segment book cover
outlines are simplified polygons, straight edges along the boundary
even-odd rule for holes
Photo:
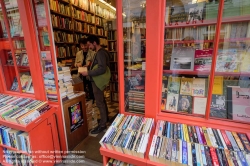
[[[237,49],[219,49],[218,52],[216,64],[216,71],[219,72],[239,72],[240,61],[239,56],[237,52]]]
[[[172,52],[170,68],[172,70],[186,70],[193,71],[194,67],[194,54],[195,50],[191,47],[176,47],[174,48],[173,48]]]
[[[192,91],[192,96],[205,97],[205,79],[199,78],[195,78],[194,80],[193,78]]]
[[[179,94],[180,88],[180,77],[171,77],[170,75],[168,82],[168,95],[170,93],[175,94]]]
[[[248,88],[243,88],[229,87],[228,90],[228,118],[231,119],[246,122],[250,122],[250,89]]]
[[[213,50],[211,49],[202,50],[196,49],[195,52],[194,67],[194,71],[210,71],[211,69],[212,58]]]
[[[215,76],[214,78],[214,82],[212,94],[223,95],[223,76]]]
[[[179,95],[177,94],[168,94],[167,101],[166,110],[172,111],[176,111],[177,113],[177,107]]]
[[[205,115],[206,109],[207,98],[205,97],[193,97],[193,114]]]
[[[210,107],[210,116],[215,117],[227,119],[227,114],[226,105],[225,96],[223,95],[212,95],[212,99]]]
[[[178,110],[176,111],[181,112],[188,113],[192,113],[192,96],[184,95],[179,95],[178,108]]]
[[[238,133],[238,135],[240,139],[241,140],[244,147],[244,150],[249,153],[250,153],[250,141],[248,140],[247,135],[242,133]]]
[[[182,77],[181,80],[180,94],[185,95],[192,95],[192,90],[193,78],[188,78]]]
[[[240,71],[243,72],[250,72],[250,49],[249,47],[246,51],[242,52],[240,56],[241,56],[241,60]]]

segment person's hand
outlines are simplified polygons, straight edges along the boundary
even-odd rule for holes
[[[88,72],[86,71],[82,72],[79,73],[82,74],[84,76],[88,76]]]
[[[81,67],[82,66],[81,63],[77,63],[77,67]]]

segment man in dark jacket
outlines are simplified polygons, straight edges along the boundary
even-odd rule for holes
[[[96,102],[96,104],[100,111],[101,119],[99,125],[92,131],[91,132],[92,134],[96,134],[101,132],[106,129],[106,125],[108,114],[107,116],[108,112],[106,102],[104,96],[104,91],[98,88],[92,77],[101,75],[105,73],[107,68],[109,65],[109,55],[107,51],[103,48],[100,46],[100,42],[99,38],[93,35],[90,35],[87,39],[88,44],[90,49],[91,49],[96,52],[96,56],[95,56],[90,68],[90,70],[86,72],[84,72],[80,73],[84,76],[90,76],[91,78],[94,95]],[[98,68],[92,70],[95,65],[97,65],[98,63]]]

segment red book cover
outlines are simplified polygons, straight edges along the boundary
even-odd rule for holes
[[[215,148],[214,147],[210,147],[210,151],[212,160],[213,166],[220,166],[219,163],[218,158],[216,154]]]
[[[225,130],[220,130],[223,138],[226,144],[226,146],[227,146],[229,150],[233,150],[232,145],[227,136]]]
[[[198,48],[195,52],[194,67],[194,71],[210,71],[211,69],[212,55],[213,51],[212,49],[202,50],[198,50]]]

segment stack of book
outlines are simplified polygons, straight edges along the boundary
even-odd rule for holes
[[[50,107],[47,102],[35,100],[27,98],[15,97],[7,95],[0,94],[0,118],[4,120],[19,124],[26,125],[38,118],[41,115],[50,109]]]
[[[178,165],[244,165],[246,166],[250,164],[250,143],[248,137],[245,133],[240,133],[218,129],[206,127],[194,126],[185,124],[166,122],[167,121],[158,120],[156,128],[155,133],[153,137],[149,153],[149,160],[157,162],[164,164],[175,163]]]
[[[72,78],[71,74],[70,69],[69,67],[59,67],[58,70],[58,76],[60,91],[61,98],[63,101],[67,99],[70,99],[74,97],[74,93],[73,89],[74,87],[72,85]]]
[[[44,72],[43,76],[44,80],[44,83],[48,99],[54,101],[58,101],[57,92],[55,82],[54,73],[51,69],[51,71],[48,71]],[[52,67],[52,63],[47,61],[45,63],[46,69],[49,65],[50,66]]]
[[[130,164],[114,159],[111,158],[108,162],[106,166],[132,166],[134,165]]]
[[[126,154],[136,156],[142,158],[144,158],[151,131],[152,128],[154,123],[154,119],[150,118],[146,118],[141,116],[126,116],[123,114],[118,114],[116,118],[107,131],[103,137],[99,142],[103,148],[107,148],[107,149]]]

